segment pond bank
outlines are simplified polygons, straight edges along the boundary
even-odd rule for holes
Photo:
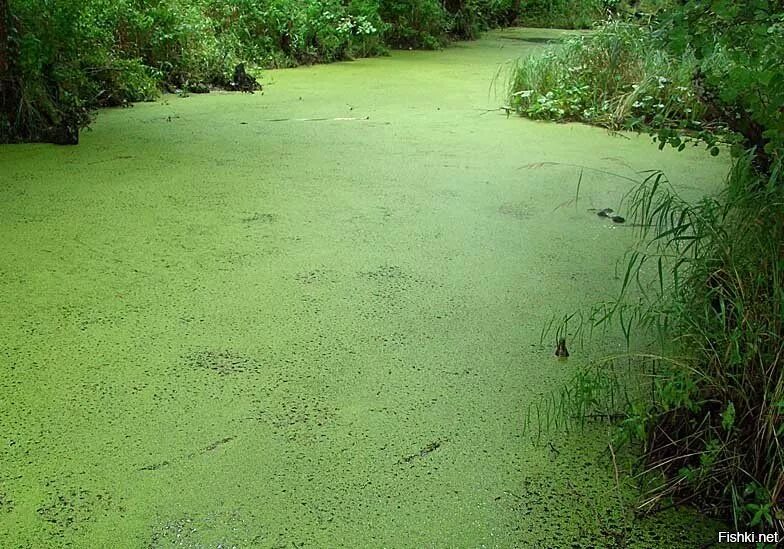
[[[490,86],[499,66],[561,35],[558,31],[507,29],[437,52],[395,52],[389,57],[263,73],[264,95],[216,93],[104,111],[77,148],[31,145],[0,147],[0,302],[0,403],[0,537],[19,547],[159,547],[178,541],[188,547],[479,547],[606,545],[622,536],[633,546],[694,546],[715,539],[716,527],[683,510],[632,523],[620,511],[602,430],[532,440],[523,429],[527,406],[565,380],[574,364],[614,349],[572,349],[569,362],[557,362],[550,344],[539,345],[541,328],[551,317],[615,294],[615,264],[631,241],[630,229],[599,218],[588,208],[618,208],[629,181],[611,175],[661,168],[688,197],[717,190],[727,167],[697,150],[659,152],[647,136],[612,136],[594,127],[537,123],[504,116]],[[572,203],[580,170],[585,165],[578,204]]]

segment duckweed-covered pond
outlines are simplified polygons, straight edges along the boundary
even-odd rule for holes
[[[619,285],[615,264],[633,239],[631,228],[596,217],[588,208],[618,207],[630,181],[607,173],[633,177],[638,170],[662,169],[688,197],[715,191],[727,168],[699,150],[659,152],[647,136],[614,136],[594,127],[535,123],[505,116],[490,84],[502,65],[561,35],[551,30],[503,30],[440,52],[396,52],[385,58],[264,73],[265,94],[212,93],[105,111],[77,148],[38,145],[0,146],[0,537],[2,547],[606,547],[691,547],[715,539],[716,526],[683,509],[637,521],[621,511],[604,429],[534,438],[523,427],[528,405],[559,386],[578,363],[616,348],[572,348],[570,361],[560,363],[539,336],[548,319],[613,295]],[[580,167],[585,166],[578,204],[573,201]]]

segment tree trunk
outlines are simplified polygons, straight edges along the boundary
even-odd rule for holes
[[[11,128],[14,124],[14,115],[17,102],[17,84],[14,77],[14,63],[12,57],[12,51],[10,39],[11,31],[11,17],[9,5],[9,0],[0,0],[0,142],[6,141],[11,138]]]
[[[521,15],[522,7],[522,0],[513,0],[509,13],[507,17],[507,24],[512,25],[517,23]]]
[[[0,81],[5,82],[10,67],[9,58],[9,33],[8,29],[10,22],[10,18],[8,0],[0,0]]]

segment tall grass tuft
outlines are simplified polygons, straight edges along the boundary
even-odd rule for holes
[[[543,54],[521,59],[513,70],[510,80],[509,103],[519,114],[532,118],[561,121],[580,121],[615,129],[641,130],[651,127],[674,127],[686,130],[702,130],[707,109],[700,100],[692,78],[698,64],[690,52],[676,58],[657,48],[649,28],[613,19],[593,34],[573,37]]]
[[[602,419],[620,424],[617,443],[630,442],[639,445],[642,457],[639,477],[646,488],[638,510],[648,513],[678,503],[693,503],[711,514],[732,519],[738,528],[784,532],[784,188],[773,178],[763,181],[753,170],[750,154],[735,164],[723,194],[691,204],[677,196],[662,173],[653,173],[628,195],[628,207],[639,234],[639,244],[628,253],[620,296],[616,301],[598,306],[583,318],[581,330],[620,326],[628,345],[627,367],[618,358],[587,366],[577,373],[549,411],[582,419]],[[635,350],[632,340],[638,335],[655,335],[655,343]]]
[[[649,258],[656,261],[658,276],[644,316],[654,320],[662,341],[674,342],[661,350],[682,355],[682,360],[664,362],[668,366],[656,376],[653,406],[640,419],[651,425],[646,434],[645,453],[649,472],[661,473],[662,483],[652,489],[644,506],[654,506],[665,497],[690,498],[718,512],[730,510],[736,523],[758,528],[776,528],[784,532],[784,338],[784,189],[772,178],[767,186],[753,171],[749,155],[733,167],[725,193],[717,199],[708,197],[694,207],[680,200],[654,178],[631,197],[642,236],[648,244],[642,261],[632,269],[642,269]],[[666,258],[670,270],[662,270],[659,258]]]

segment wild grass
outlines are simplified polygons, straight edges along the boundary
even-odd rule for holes
[[[654,399],[649,409],[637,414],[637,421],[646,424],[644,446],[646,472],[660,474],[661,482],[652,488],[642,506],[655,507],[665,499],[692,500],[718,514],[730,512],[737,525],[784,531],[784,345],[784,190],[771,179],[767,185],[755,174],[749,155],[736,164],[721,197],[704,199],[696,205],[687,204],[668,188],[661,173],[651,177],[630,198],[643,246],[627,270],[634,275],[653,265],[655,271],[654,283],[641,291],[641,317],[657,330],[662,346],[661,370],[652,375]]]
[[[535,406],[528,422],[538,429],[560,428],[591,420],[604,420],[619,426],[615,444],[632,443],[641,455],[638,478],[645,490],[637,511],[644,513],[682,503],[692,503],[708,513],[732,520],[739,529],[784,532],[784,276],[784,190],[773,177],[764,181],[753,169],[751,154],[736,162],[723,193],[692,204],[681,199],[660,172],[652,173],[627,196],[627,208],[639,234],[638,244],[627,254],[618,298],[577,316],[579,338],[620,328],[627,345],[626,354],[581,367],[563,390]],[[633,343],[650,337],[650,344]],[[547,414],[560,417],[542,421]]]
[[[513,70],[510,78],[509,105],[519,114],[530,118],[560,121],[580,121],[613,129],[643,130],[652,127],[675,127],[687,130],[700,130],[704,128],[706,108],[699,99],[693,78],[698,62],[690,52],[676,58],[657,48],[650,30],[631,23],[615,20],[609,22],[595,33],[573,37],[541,54],[521,59]]]

